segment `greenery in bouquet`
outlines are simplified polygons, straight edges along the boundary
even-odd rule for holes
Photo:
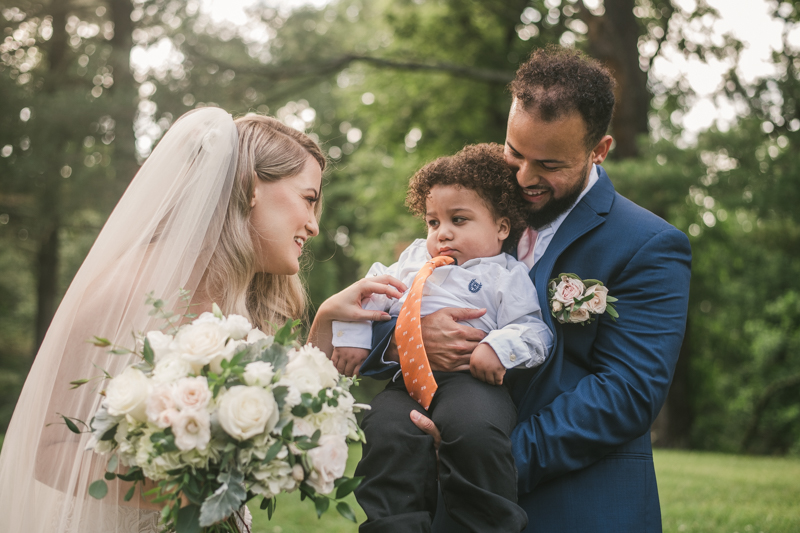
[[[218,307],[203,315],[177,314],[164,309],[164,302],[149,295],[147,303],[153,306],[152,315],[165,319],[165,330],[136,335],[136,350],[123,349],[98,336],[91,341],[97,346],[110,348],[113,353],[137,356],[137,361],[112,378],[108,373],[102,402],[85,430],[92,434],[86,449],[110,456],[105,477],[133,483],[124,500],[133,498],[137,484],[152,502],[163,503],[162,525],[179,533],[236,531],[233,514],[252,498],[261,498],[260,506],[272,517],[278,493],[298,490],[313,502],[319,516],[334,502],[339,513],[355,522],[355,514],[346,502],[340,501],[358,485],[360,478],[343,478],[349,440],[364,440],[354,414],[364,405],[356,404],[349,390],[354,380],[340,375],[324,353],[312,345],[300,346],[293,331],[300,321],[289,321],[272,337],[253,327],[242,315],[223,316]],[[89,494],[102,499],[109,489],[103,479],[90,484]],[[80,420],[63,417],[71,431],[79,432]],[[75,388],[91,381],[83,378],[72,383]],[[181,299],[189,301],[188,291],[181,291]],[[145,489],[145,479],[154,482]]]

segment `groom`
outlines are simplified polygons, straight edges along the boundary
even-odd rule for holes
[[[554,352],[538,370],[511,370],[504,376],[518,410],[518,422],[511,439],[518,473],[519,504],[528,512],[530,532],[661,532],[661,520],[649,430],[668,393],[685,328],[689,286],[691,254],[687,237],[671,225],[616,193],[606,172],[601,167],[613,141],[606,133],[614,107],[614,80],[605,68],[576,52],[554,47],[536,51],[518,71],[511,88],[513,100],[508,125],[505,152],[507,163],[515,170],[522,198],[526,202],[530,229],[519,244],[518,257],[528,264],[547,323],[555,333]],[[602,281],[615,299],[619,317],[615,323],[607,314],[588,325],[560,323],[548,313],[548,282],[563,272]],[[463,370],[483,333],[456,322],[482,314],[476,310],[444,309],[423,319],[423,339],[433,370]],[[377,323],[374,329],[374,352],[361,368],[363,375],[380,375],[393,349],[393,323]],[[433,527],[434,533],[465,531],[447,516],[441,501]],[[437,431],[428,419],[418,416],[414,423],[436,438]],[[390,438],[395,424],[387,420],[380,439]]]

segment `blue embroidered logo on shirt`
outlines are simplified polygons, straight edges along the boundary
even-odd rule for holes
[[[474,279],[469,282],[468,288],[470,292],[475,293],[479,292],[482,287],[482,284],[476,281],[478,280]]]

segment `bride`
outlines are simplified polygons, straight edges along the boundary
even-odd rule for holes
[[[306,294],[297,274],[304,244],[319,233],[318,219],[321,209],[321,178],[327,162],[318,145],[307,136],[270,117],[252,115],[233,120],[229,114],[215,107],[188,112],[170,128],[138,173],[112,213],[64,297],[33,364],[14,413],[0,456],[0,532],[141,533],[158,531],[159,509],[137,494],[129,503],[122,500],[130,485],[118,480],[109,482],[109,494],[101,501],[88,496],[88,485],[104,476],[107,459],[85,450],[90,434],[72,434],[62,422],[61,414],[88,421],[100,403],[98,388],[90,385],[71,391],[69,381],[99,375],[105,370],[114,376],[133,361],[129,356],[112,355],[85,342],[96,334],[133,349],[133,334],[160,327],[143,303],[150,291],[171,309],[179,306],[178,288],[192,290],[192,313],[207,311],[215,301],[225,314],[241,314],[267,333],[291,318],[305,318]],[[362,310],[359,301],[373,292],[397,295],[394,278],[379,277],[358,283],[328,301],[318,312],[309,338],[330,354],[330,321],[387,319]]]

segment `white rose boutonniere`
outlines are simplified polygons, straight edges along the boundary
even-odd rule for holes
[[[569,273],[563,273],[551,280],[548,285],[548,291],[551,315],[561,323],[577,323],[583,325],[590,324],[596,316],[607,312],[614,322],[619,316],[613,304],[619,300],[608,294],[608,289],[601,281],[592,279],[581,280],[577,275]]]

